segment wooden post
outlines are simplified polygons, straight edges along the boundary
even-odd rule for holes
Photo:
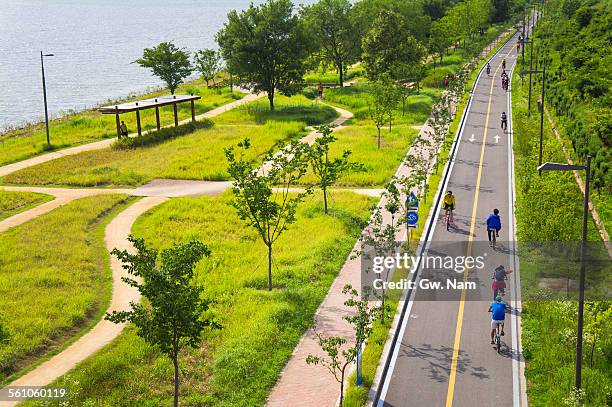
[[[142,136],[141,123],[139,109],[137,109],[136,112],[137,126],[138,136]],[[136,102],[136,106],[138,106],[138,102]]]
[[[155,108],[156,118],[156,122],[157,130],[159,131],[161,129],[160,120],[159,110],[159,106],[156,106]],[[155,99],[156,104],[157,103],[157,99]]]
[[[192,122],[195,122],[196,120],[195,115],[195,111],[194,100],[191,100],[191,110]]]
[[[116,114],[115,112],[116,120],[116,126],[118,139],[121,138],[120,121],[119,115],[118,106],[115,106],[115,108]]]
[[[178,127],[178,119],[177,104],[178,103],[174,102],[173,107],[174,117],[175,127]],[[176,95],[174,95],[173,98],[176,99]]]

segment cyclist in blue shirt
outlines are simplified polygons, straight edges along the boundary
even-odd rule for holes
[[[506,303],[502,301],[502,296],[497,296],[495,301],[491,305],[488,312],[492,312],[491,333],[491,344],[495,343],[494,341],[495,331],[498,325],[501,325],[501,336],[504,336],[504,327],[505,317]]]
[[[489,242],[491,247],[493,247],[495,240],[495,236],[499,237],[499,231],[501,228],[501,219],[499,215],[499,211],[496,207],[491,214],[487,217],[486,222],[488,237]]]

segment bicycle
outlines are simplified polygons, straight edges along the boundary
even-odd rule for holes
[[[501,353],[501,323],[497,323],[496,326],[496,330],[494,340],[495,344],[498,354]]]
[[[452,213],[452,209],[448,208],[446,208],[445,211],[446,211],[445,218],[446,230],[449,231],[450,229],[450,221]]]

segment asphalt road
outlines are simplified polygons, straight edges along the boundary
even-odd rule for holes
[[[487,312],[493,296],[491,288],[493,270],[499,264],[512,268],[511,243],[513,233],[512,196],[509,134],[501,129],[500,118],[502,110],[509,114],[509,94],[501,88],[502,59],[506,59],[506,72],[512,70],[517,59],[516,45],[518,33],[491,59],[491,74],[482,73],[477,83],[446,188],[453,191],[457,201],[454,225],[447,232],[443,219],[443,212],[438,214],[428,253],[443,256],[483,256],[484,267],[475,267],[462,272],[431,268],[423,269],[419,277],[420,281],[440,281],[446,289],[417,288],[400,333],[400,339],[395,349],[379,405],[398,407],[405,406],[513,406],[518,394],[518,369],[515,332],[511,324],[511,313],[506,314],[506,330],[501,355],[490,342],[490,328],[491,314]],[[490,249],[488,242],[485,221],[494,208],[498,208],[503,221],[497,249]],[[476,288],[462,290],[446,287],[446,280],[473,282]],[[511,302],[513,298],[514,275],[510,275],[505,301]]]

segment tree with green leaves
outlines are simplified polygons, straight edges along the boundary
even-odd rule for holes
[[[388,74],[395,79],[406,79],[402,77],[411,65],[420,64],[424,55],[424,48],[414,37],[403,29],[404,23],[401,16],[395,12],[383,10],[377,16],[371,28],[362,40],[362,46],[363,52],[362,59],[364,63],[367,75],[370,80],[377,80],[384,74]]]
[[[323,51],[323,57],[328,61],[334,64],[339,74],[339,85],[343,88],[344,78],[344,73],[350,63],[357,62],[358,56],[358,52],[357,42],[359,39],[354,32],[350,15],[352,4],[347,0],[319,0],[318,2],[305,8],[303,13],[308,29],[313,35],[318,45]]]
[[[327,194],[328,188],[334,185],[341,176],[351,171],[363,170],[363,164],[352,162],[348,159],[352,152],[346,149],[341,156],[332,160],[329,159],[330,144],[334,142],[338,139],[332,135],[333,130],[333,126],[329,125],[321,125],[314,128],[323,136],[317,138],[310,147],[309,152],[309,160],[313,173],[317,179],[317,183],[323,192],[324,202],[324,213],[328,214],[328,203]]]
[[[195,69],[200,73],[202,77],[206,82],[207,86],[209,86],[209,81],[213,80],[213,87],[215,84],[215,76],[220,72],[221,66],[221,58],[218,52],[209,48],[197,51],[194,55],[194,61]]]
[[[344,385],[347,367],[351,365],[356,360],[362,346],[370,336],[373,330],[373,322],[377,319],[380,312],[380,307],[374,306],[370,306],[368,292],[364,290],[364,294],[359,298],[358,291],[348,284],[343,287],[342,293],[351,297],[343,303],[354,310],[351,314],[342,318],[351,324],[355,333],[355,345],[344,349],[348,340],[340,336],[333,336],[324,338],[322,334],[317,331],[316,324],[313,328],[314,333],[318,340],[319,345],[323,351],[327,356],[325,357],[309,354],[306,359],[306,364],[319,365],[324,366],[333,376],[336,381],[340,384],[340,399],[339,406],[342,407],[344,399]]]
[[[294,95],[304,87],[303,75],[306,69],[306,61],[312,50],[312,41],[309,37],[303,21],[293,13],[293,6],[290,0],[269,0],[260,6],[251,5],[239,13],[233,9],[228,15],[228,20],[216,36],[223,57],[229,70],[238,77],[241,84],[255,92],[265,91],[268,97],[270,110],[274,110],[274,95],[277,90],[286,95]]]
[[[272,270],[273,246],[283,232],[287,230],[289,225],[295,222],[297,207],[312,190],[308,188],[303,192],[292,194],[290,190],[306,173],[308,166],[308,154],[309,146],[304,143],[292,143],[275,155],[270,154],[265,158],[263,167],[259,169],[254,167],[253,160],[246,157],[245,153],[251,146],[250,142],[247,138],[236,146],[242,150],[238,157],[234,146],[225,149],[225,154],[229,163],[228,172],[233,181],[232,189],[234,197],[231,202],[241,220],[256,230],[268,250],[268,290],[272,291]]]
[[[132,254],[126,250],[113,249],[112,253],[123,263],[123,268],[133,277],[122,277],[124,282],[137,289],[145,300],[141,303],[130,302],[131,311],[114,311],[110,314],[106,314],[105,319],[117,323],[132,322],[137,328],[137,334],[148,343],[157,347],[172,360],[174,367],[174,407],[179,405],[179,354],[182,347],[187,346],[196,348],[200,345],[202,332],[207,328],[217,329],[222,327],[211,318],[204,316],[209,308],[210,301],[202,298],[203,288],[193,283],[195,265],[203,258],[210,255],[209,247],[198,241],[193,241],[183,244],[177,244],[168,249],[162,251],[160,257],[156,250],[148,248],[143,239],[129,236],[129,240],[136,250],[136,254]]]
[[[172,95],[179,85],[191,74],[192,70],[189,52],[181,48],[176,47],[172,42],[163,42],[152,48],[145,48],[143,52],[143,56],[134,62],[143,67],[148,68],[158,77],[165,82]]]
[[[447,48],[453,43],[452,29],[448,17],[443,17],[443,18],[432,23],[432,25],[429,40],[429,49],[432,54],[438,54],[441,64],[443,62],[443,58]]]
[[[377,143],[379,150],[381,145],[381,130],[384,125],[389,123],[389,128],[391,131],[391,123],[393,116],[393,110],[398,103],[400,97],[396,86],[391,79],[389,75],[383,75],[381,78],[372,84],[372,91],[370,96],[369,111],[369,117],[373,120],[378,132],[378,138]]]

